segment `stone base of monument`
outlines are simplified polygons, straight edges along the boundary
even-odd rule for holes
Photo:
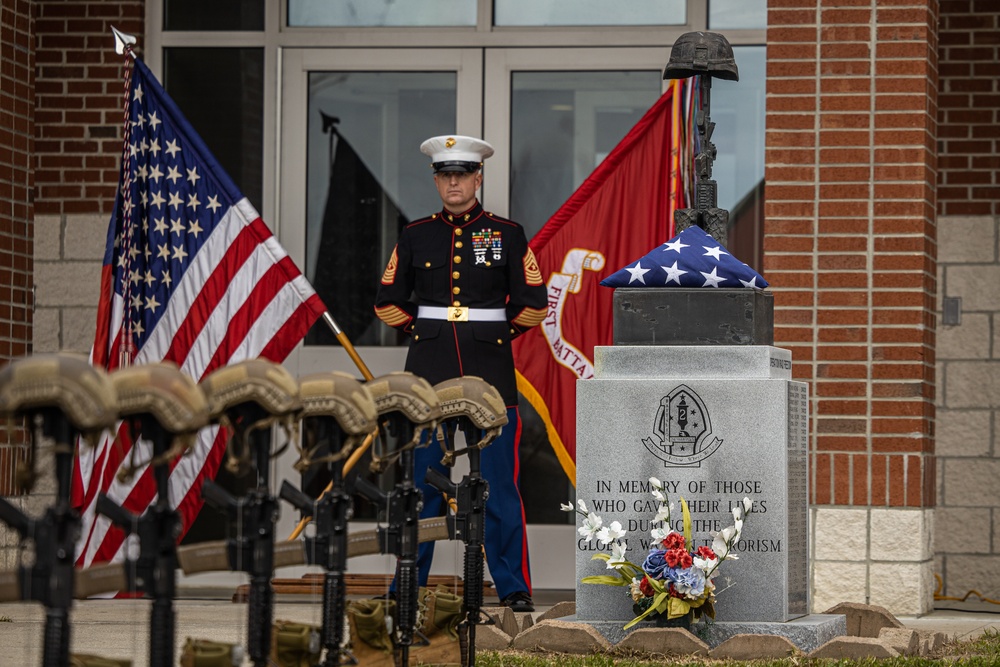
[[[845,615],[835,614],[811,614],[786,622],[717,622],[709,624],[698,622],[691,626],[690,632],[703,641],[711,648],[715,648],[727,640],[739,634],[770,635],[785,637],[804,653],[809,653],[831,640],[847,634],[847,623]],[[594,628],[613,645],[618,644],[634,630],[649,627],[641,624],[624,631],[622,621],[578,621],[574,615],[561,620],[585,623]]]

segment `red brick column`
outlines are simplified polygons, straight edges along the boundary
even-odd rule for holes
[[[33,210],[31,191],[33,186],[32,153],[34,146],[34,61],[32,4],[26,0],[5,0],[0,8],[0,136],[0,362],[25,355],[31,351]],[[20,445],[20,435],[4,430],[0,436],[0,495],[11,495],[15,493],[13,472],[15,463],[23,459],[27,450]]]
[[[940,46],[939,125],[938,138],[941,149],[938,178],[938,212],[943,215],[1000,215],[1000,180],[996,177],[1000,170],[1000,5],[964,0],[950,0],[942,4],[940,22]]]
[[[124,0],[112,1],[42,0],[37,2],[37,59],[38,71],[36,86],[36,213],[41,214],[111,213],[118,178],[117,167],[121,151],[122,115],[122,57],[115,53],[111,26],[142,38],[144,0]]]
[[[896,611],[929,612],[931,555],[927,549],[897,558],[881,550],[876,523],[903,516],[919,531],[930,531],[926,512],[890,513],[876,508],[932,508],[935,503],[934,445],[936,248],[935,210],[937,117],[937,2],[930,0],[769,0],[764,272],[775,293],[775,344],[793,350],[794,376],[811,384],[811,483],[814,512],[814,610],[824,605],[844,576],[863,576],[870,581],[844,599],[880,603]],[[911,561],[916,605],[876,589],[878,560]],[[844,537],[835,532],[844,526],[862,538],[851,554],[837,549]]]

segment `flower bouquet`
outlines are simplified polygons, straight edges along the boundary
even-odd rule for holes
[[[610,553],[600,553],[593,556],[593,560],[602,560],[615,573],[582,577],[581,583],[627,587],[637,616],[623,627],[627,629],[654,615],[670,620],[692,616],[696,619],[706,616],[714,619],[715,585],[713,580],[722,561],[738,559],[732,549],[740,538],[744,521],[753,504],[747,497],[733,507],[734,525],[712,533],[712,545],[693,547],[690,513],[686,501],[680,497],[683,534],[672,529],[671,515],[673,507],[664,490],[664,486],[656,477],[650,477],[652,495],[659,504],[650,532],[652,541],[641,567],[626,559],[627,541],[623,542],[626,532],[618,520],[605,525],[601,517],[588,511],[583,500],[578,501],[577,507],[567,503],[561,506],[564,511],[575,511],[584,517],[578,533],[589,540],[596,539],[601,546],[612,548]]]

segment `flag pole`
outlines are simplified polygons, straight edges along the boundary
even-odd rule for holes
[[[328,311],[324,311],[322,316],[324,321],[331,330],[338,341],[348,354],[364,377],[366,381],[372,380],[374,376],[362,360],[346,335],[340,328]]]
[[[349,355],[366,380],[371,381],[374,377],[351,343],[346,334],[340,328],[328,311],[324,311],[322,318],[334,334],[337,340]],[[362,443],[344,463],[342,474],[347,474],[357,463],[371,445],[378,430],[376,430],[366,436]],[[303,516],[289,536],[287,540],[296,540],[310,521],[310,516]],[[333,486],[332,480],[318,497],[321,498],[326,493],[332,490]]]
[[[337,340],[349,355],[366,380],[371,381],[374,377],[345,334],[327,310],[322,315],[324,321],[334,334]],[[376,430],[366,436],[362,443],[344,463],[342,474],[347,474],[357,463],[371,445],[378,430]],[[310,521],[311,516],[303,516],[288,537],[289,541],[297,539]],[[333,486],[332,480],[318,497],[321,498],[326,493],[332,490]]]

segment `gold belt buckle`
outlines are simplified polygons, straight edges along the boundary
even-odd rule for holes
[[[453,322],[467,322],[469,319],[469,307],[454,306],[452,307],[448,307],[448,313],[447,320]]]

